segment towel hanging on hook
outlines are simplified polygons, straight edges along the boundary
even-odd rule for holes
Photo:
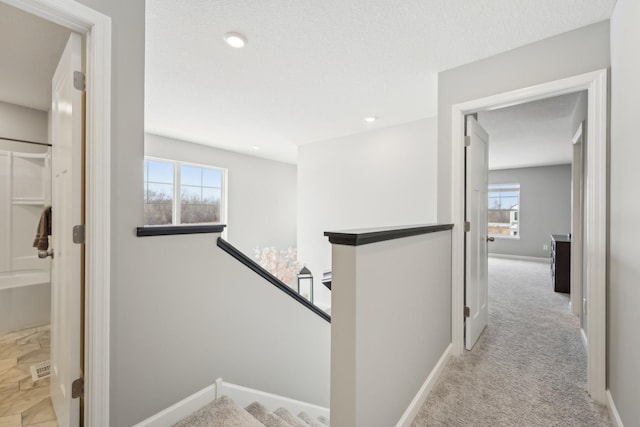
[[[40,218],[37,229],[35,238],[32,246],[36,248],[40,251],[47,251],[49,248],[49,240],[48,236],[52,235],[51,234],[52,224],[52,206],[46,206],[43,211]]]

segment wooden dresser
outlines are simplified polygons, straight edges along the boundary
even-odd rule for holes
[[[566,235],[551,235],[551,276],[555,292],[570,293],[571,238]]]

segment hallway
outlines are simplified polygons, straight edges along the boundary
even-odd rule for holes
[[[569,295],[553,292],[548,263],[489,258],[489,325],[473,349],[458,358],[451,358],[436,385],[413,423],[414,427],[435,426],[611,426],[606,408],[594,403],[586,392],[586,352],[581,340],[578,318],[574,317],[568,309]]]

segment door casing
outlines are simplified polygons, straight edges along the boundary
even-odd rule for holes
[[[585,280],[587,284],[588,301],[587,320],[588,392],[595,401],[606,404],[606,277],[607,211],[607,95],[608,71],[603,69],[567,78],[452,105],[452,162],[451,166],[452,180],[452,221],[454,225],[452,247],[452,354],[461,355],[464,348],[464,280],[465,269],[464,244],[464,116],[483,110],[490,110],[575,92],[587,90],[588,108],[587,131],[589,142],[587,146],[587,165],[588,175],[585,185],[585,204],[584,227],[586,245],[583,257],[587,267]]]
[[[76,2],[64,2],[57,0],[0,0],[2,2],[67,28],[82,35],[85,39],[86,79],[86,234],[85,282],[86,286],[85,305],[85,371],[84,380],[85,408],[84,425],[99,427],[109,427],[109,415],[110,295],[110,206],[111,98],[111,18]]]

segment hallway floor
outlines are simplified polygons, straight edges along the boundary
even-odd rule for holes
[[[46,326],[24,329],[8,333],[0,336],[0,427],[21,427],[25,426],[42,427],[58,427],[49,395],[49,378],[40,379],[34,383],[31,376],[30,366],[50,359],[50,326]]]
[[[489,319],[487,328],[471,351],[465,351],[463,356],[450,359],[439,380],[413,423],[413,427],[438,426],[611,426],[606,408],[593,402],[586,391],[587,379],[586,373],[587,357],[581,338],[579,320],[568,310],[569,295],[553,292],[548,263],[489,258]]]

